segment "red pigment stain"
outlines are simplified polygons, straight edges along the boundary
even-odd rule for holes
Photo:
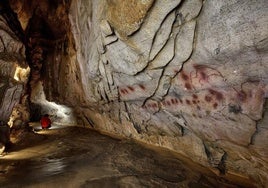
[[[193,105],[194,104],[197,104],[196,100],[192,100]]]
[[[218,104],[216,103],[213,104],[214,109],[216,109],[218,106]]]
[[[126,94],[125,93],[124,89],[120,89],[120,91],[122,94]]]
[[[150,108],[152,107],[151,104],[146,105]]]
[[[186,98],[186,102],[189,106],[191,103],[191,101],[187,99]]]
[[[145,90],[146,89],[144,85],[140,84],[139,83],[139,87],[143,90]]]
[[[184,104],[183,103],[183,100],[181,99],[179,99],[180,103]]]
[[[165,107],[166,105],[166,101],[163,101],[162,103]]]
[[[130,86],[129,86],[128,87],[132,92],[136,90],[132,87]]]
[[[126,89],[124,89],[125,93],[128,93],[128,90]]]
[[[208,78],[207,74],[201,71],[200,74],[201,79],[205,81],[209,80],[208,79]]]
[[[153,108],[157,108],[157,104],[155,102],[153,105]]]
[[[247,98],[247,95],[245,91],[242,90],[238,92],[237,95],[238,99],[243,102],[245,102]]]
[[[178,100],[176,99],[175,98],[175,103],[178,104]]]
[[[209,89],[209,93],[213,95],[217,94],[216,93],[216,91],[212,89]]]
[[[189,79],[188,75],[187,75],[182,72],[181,75],[182,79],[186,81]]]
[[[209,67],[205,65],[196,64],[192,66],[196,69],[198,69],[203,70]]]
[[[167,105],[170,106],[172,104],[168,101],[167,100]]]
[[[192,96],[194,99],[198,99],[198,96],[195,94],[194,94]]]
[[[191,90],[192,88],[191,84],[189,83],[185,83],[185,87],[187,90]]]
[[[221,100],[223,99],[223,94],[219,92],[212,89],[209,89],[209,93],[216,96],[216,99],[220,101]]]
[[[205,99],[207,102],[211,102],[212,98],[211,97],[206,95],[205,98]]]
[[[171,103],[174,104],[175,104],[175,99],[171,99]]]

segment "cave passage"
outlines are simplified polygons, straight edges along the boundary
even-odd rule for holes
[[[252,1],[228,3],[220,0],[218,4],[211,1],[171,1],[164,3],[160,0],[138,1],[109,0],[105,1],[39,0],[1,0],[0,5],[0,165],[0,187],[153,187],[226,188],[249,188],[267,185],[267,136],[268,89],[265,63],[267,51],[265,31],[259,35],[258,30],[266,22],[261,16],[265,9],[257,9],[258,3]],[[49,114],[52,121],[52,127],[46,130],[41,129],[40,120],[44,114]],[[234,17],[231,13],[233,9],[237,9],[239,3],[242,7]],[[246,18],[252,7],[252,14],[259,19]],[[245,42],[237,35],[246,36],[249,41]],[[242,33],[250,28],[255,32]],[[223,18],[229,21],[222,22]]]

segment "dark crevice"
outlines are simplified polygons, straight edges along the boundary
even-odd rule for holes
[[[154,36],[152,42],[151,48],[148,55],[148,60],[149,58],[149,56],[151,52],[152,48],[153,45],[158,32],[161,27],[163,23],[170,14],[180,6],[180,3],[175,7],[169,12],[168,12],[162,21],[157,31],[156,31]],[[150,64],[150,62],[148,62],[146,66],[139,71],[132,76],[134,76],[138,75],[146,70]],[[169,36],[170,35],[171,35],[173,28],[172,30],[171,28]],[[168,41],[168,39],[164,45],[165,46]],[[169,61],[170,62],[173,58]],[[175,18],[174,22],[176,20]],[[155,58],[157,56],[156,54]],[[161,50],[160,51],[161,53]]]
[[[96,128],[95,127],[94,125],[95,125],[93,121],[85,115],[84,116],[85,118],[89,124],[92,128]]]
[[[8,0],[1,0],[0,3],[0,13],[4,18],[7,22],[7,23],[10,28],[15,34],[21,42],[25,44],[26,40],[25,39],[25,35],[20,23],[18,19],[17,15],[11,8]]]
[[[257,136],[260,130],[259,131],[260,127],[260,124],[263,120],[264,116],[267,115],[268,111],[267,112],[268,108],[268,99],[266,99],[264,104],[264,108],[263,112],[264,112],[262,116],[262,119],[261,119],[257,121],[256,122],[256,129],[254,133],[252,135],[250,139],[250,141],[249,145],[254,145],[256,136]]]
[[[126,112],[127,112],[130,122],[134,125],[133,126],[139,135],[140,134],[142,133],[142,130],[139,124],[134,121],[131,115],[131,114],[128,109],[126,102],[124,102]]]
[[[226,173],[227,168],[226,170],[226,164],[227,154],[225,151],[224,154],[221,159],[220,163],[218,164],[217,168],[220,172],[221,175],[225,175]]]
[[[172,26],[169,33],[169,36],[163,45],[159,50],[159,51],[151,61],[152,62],[162,50],[166,45],[168,42],[170,38],[173,28],[172,28],[176,20],[176,16],[173,21]],[[163,23],[169,15],[173,13],[173,11],[171,11],[166,17],[161,24],[161,25],[153,38],[152,44],[151,48],[149,52],[149,57],[150,57],[153,47],[155,43],[156,38],[158,35],[159,30],[160,30]],[[148,64],[150,64],[149,62]]]

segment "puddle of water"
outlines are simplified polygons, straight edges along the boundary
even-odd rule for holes
[[[47,158],[40,161],[36,160],[27,160],[16,162],[13,169],[6,175],[4,175],[3,185],[26,185],[33,182],[41,182],[48,179],[53,176],[62,174],[64,173],[67,166],[66,160],[64,158],[60,159],[47,159]]]

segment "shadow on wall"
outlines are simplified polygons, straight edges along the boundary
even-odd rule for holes
[[[31,115],[31,121],[39,121],[42,115],[46,114],[50,114],[51,120],[55,123],[69,125],[73,125],[77,123],[75,116],[74,116],[72,108],[52,102],[47,101],[46,98],[45,94],[43,90],[43,87],[41,82],[39,82],[32,90],[31,103],[30,107]]]

